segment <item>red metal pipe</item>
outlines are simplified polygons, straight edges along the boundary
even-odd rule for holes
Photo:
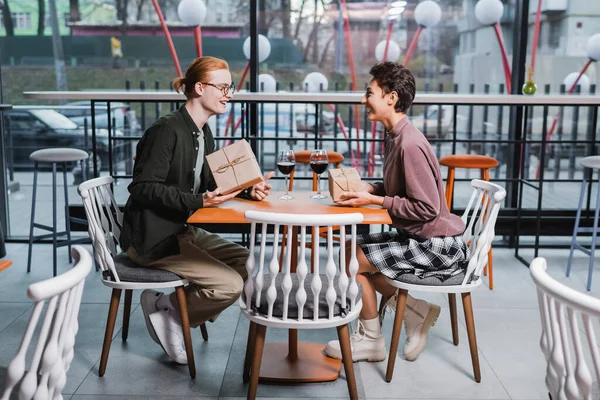
[[[419,26],[407,51],[407,53],[403,62],[404,67],[408,67],[407,66],[410,60],[418,42],[418,39],[423,29],[423,26]]]
[[[511,94],[511,71],[505,46],[500,25],[499,23],[494,24],[494,29],[497,38],[501,53],[506,85],[507,90],[507,94]]]
[[[202,46],[201,27],[197,25],[194,29],[194,36],[196,48],[197,57],[202,57]]]
[[[539,33],[541,21],[541,12],[542,0],[538,0],[538,6],[536,14],[536,18],[535,22],[534,31],[533,43],[531,60],[531,64],[532,74],[535,69],[535,65],[537,49],[538,45],[539,37]]]
[[[157,0],[152,0],[152,2],[160,22],[162,28],[166,38],[169,48],[178,76],[182,77],[183,75],[179,61],[167,26],[163,15]]]
[[[567,94],[572,94],[577,86],[577,84],[582,76],[594,60],[589,59],[580,72],[576,79],[568,90]],[[550,141],[554,131],[557,125],[559,114],[555,114],[554,118],[551,126],[547,133],[546,140],[546,153],[548,150]],[[541,159],[536,172],[536,179],[539,179],[541,167]]]

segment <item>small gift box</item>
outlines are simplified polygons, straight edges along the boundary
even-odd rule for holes
[[[361,184],[361,179],[355,168],[337,168],[328,170],[329,174],[328,178],[329,184],[329,192],[334,202],[340,201],[342,193],[349,191],[356,191],[360,190]]]
[[[220,194],[227,194],[240,189],[244,189],[262,181],[263,176],[254,154],[248,142],[243,139],[206,156],[206,160],[212,172],[217,185],[220,189]]]

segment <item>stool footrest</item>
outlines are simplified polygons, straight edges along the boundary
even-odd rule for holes
[[[54,231],[54,228],[47,225],[45,225],[37,223],[33,223],[33,226],[36,228],[43,229],[49,231]]]
[[[573,247],[581,251],[588,256],[591,256],[591,250],[583,246],[578,244],[579,243],[575,243]]]
[[[76,217],[69,217],[70,221],[80,224],[84,225],[88,225],[88,221],[89,220]]]
[[[91,239],[89,237],[85,237],[83,238],[68,240],[62,240],[58,242],[57,243],[56,247],[63,247],[68,245],[81,244],[89,244],[91,243]]]
[[[54,235],[54,233],[49,233],[47,234],[36,236],[33,237],[33,242],[35,242],[43,239],[52,238]],[[68,232],[66,231],[56,232],[57,239],[60,236],[67,235]]]

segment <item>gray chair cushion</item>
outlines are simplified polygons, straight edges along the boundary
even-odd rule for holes
[[[124,253],[115,256],[114,259],[115,268],[121,281],[134,282],[152,282],[156,283],[161,282],[168,282],[180,280],[183,278],[174,273],[160,269],[142,267],[134,262]]]
[[[293,319],[297,319],[299,314],[296,299],[296,295],[299,283],[297,274],[291,274],[293,286],[289,295],[288,314],[288,318]],[[304,282],[304,287],[307,293],[307,299],[303,311],[303,319],[312,319],[314,316],[314,298],[311,287],[311,277],[309,274]],[[284,274],[280,272],[276,278],[275,286],[277,289],[277,298],[273,307],[273,316],[279,318],[283,317],[283,296],[282,285]],[[329,282],[326,274],[320,274],[322,285],[321,292],[319,298],[319,318],[328,318],[329,314],[329,307],[325,296]],[[252,307],[254,311],[267,316],[268,312],[267,292],[271,280],[269,276],[265,274],[264,285],[261,294],[261,303],[259,308],[255,306],[256,292],[253,296],[253,302]],[[347,296],[346,308],[342,308],[339,297],[334,304],[334,316],[337,317],[347,315],[350,310],[350,300]],[[337,292],[339,293],[338,278],[337,274],[334,279],[334,284]],[[362,296],[362,288],[357,282],[359,289],[358,295],[356,300],[359,301]],[[252,279],[256,282],[256,276]]]
[[[43,162],[71,162],[75,161],[84,160],[89,157],[88,153],[83,150],[72,148],[49,148],[35,151],[30,154],[30,159],[34,161]]]
[[[465,276],[465,272],[464,271],[454,276],[443,281],[435,277],[431,277],[421,278],[413,274],[407,273],[399,276],[394,280],[409,284],[431,286],[442,286],[461,285],[463,281]]]

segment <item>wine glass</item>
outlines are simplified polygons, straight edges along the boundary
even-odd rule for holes
[[[320,176],[327,168],[329,163],[328,158],[327,151],[320,149],[316,149],[311,152],[310,159],[310,166],[313,172],[317,174],[317,194],[310,197],[316,199],[325,199],[328,197],[320,193]]]
[[[288,185],[288,175],[294,170],[296,162],[294,152],[293,150],[281,150],[278,154],[277,161],[277,165],[278,169],[281,173],[285,175],[285,185],[286,191],[284,195],[278,198],[281,200],[290,200],[294,198],[288,193],[289,186]]]

